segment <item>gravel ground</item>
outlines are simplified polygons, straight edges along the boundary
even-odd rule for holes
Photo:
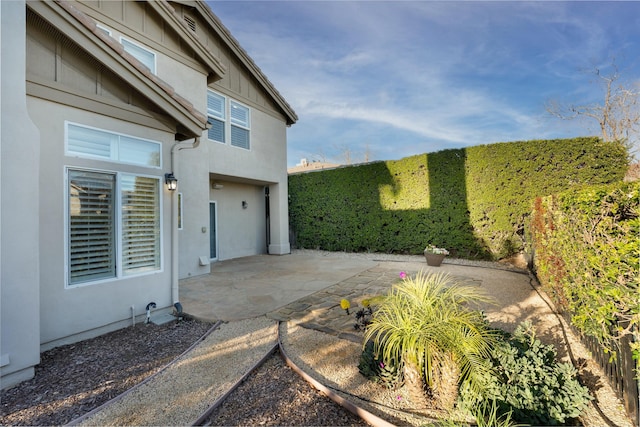
[[[207,419],[206,424],[216,426],[368,426],[366,422],[343,408],[312,387],[295,372],[285,364],[278,352],[269,359],[229,396],[227,400]]]
[[[214,325],[195,321],[184,321],[179,323],[172,322],[164,325],[142,324],[122,329],[99,337],[52,349],[41,354],[41,363],[35,367],[35,377],[0,393],[1,406],[0,425],[63,425],[88,412],[127,390],[159,370],[183,352],[204,335]]]

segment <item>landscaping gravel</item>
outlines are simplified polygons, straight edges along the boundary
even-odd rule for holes
[[[0,425],[63,425],[88,412],[129,389],[161,369],[202,337],[213,325],[209,323],[194,321],[183,321],[178,323],[173,322],[160,326],[152,324],[139,324],[91,339],[55,348],[41,354],[41,363],[35,367],[35,377],[0,393]]]
[[[334,402],[320,392],[314,389],[285,363],[278,352],[268,360],[228,397],[225,401],[207,420],[206,425],[223,426],[368,426],[366,422]]]

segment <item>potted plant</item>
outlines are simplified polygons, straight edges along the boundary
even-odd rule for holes
[[[428,244],[425,249],[424,253],[428,266],[440,266],[445,258],[449,254],[448,250],[443,248],[439,248],[434,245]]]

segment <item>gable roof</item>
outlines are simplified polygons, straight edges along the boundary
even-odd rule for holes
[[[293,109],[261,70],[224,25],[205,2],[201,0],[177,2],[194,7],[206,21],[214,32],[229,46],[231,50],[241,62],[256,79],[270,96],[282,111],[286,117],[287,125],[293,125],[298,119],[298,117]]]
[[[165,0],[152,0],[147,2],[181,37],[194,51],[203,63],[209,68],[210,72],[208,79],[208,83],[218,80],[227,72],[226,67],[219,59],[199,38],[195,33],[188,28],[184,20],[178,15],[173,7]]]
[[[98,28],[95,21],[66,0],[53,1],[28,1],[27,6],[33,11],[56,27],[61,32],[72,40],[89,53],[96,59],[137,90],[150,101],[170,116],[175,119],[178,124],[176,131],[176,139],[183,140],[201,136],[203,130],[208,129],[207,117],[198,111],[191,102],[176,93],[172,86],[156,76],[144,65],[130,54],[126,52],[121,44]]]

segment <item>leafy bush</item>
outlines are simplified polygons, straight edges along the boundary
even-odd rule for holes
[[[595,337],[606,348],[612,345],[611,339],[617,339],[629,333],[640,325],[640,277],[637,272],[640,261],[640,246],[637,239],[640,234],[640,182],[586,187],[581,191],[564,192],[553,196],[536,199],[531,224],[535,269],[542,286],[560,309],[569,312],[573,323],[583,334]],[[640,342],[635,341],[635,355],[640,359]]]
[[[576,369],[569,363],[557,363],[556,358],[557,354],[553,346],[543,344],[535,337],[535,332],[530,323],[523,323],[516,330],[511,338],[500,342],[492,350],[490,359],[493,369],[493,374],[484,377],[481,392],[474,391],[470,388],[463,386],[461,390],[462,407],[471,409],[493,401],[497,402],[500,414],[510,413],[514,421],[530,423],[536,425],[558,425],[578,416],[586,408],[591,397],[587,388],[581,385],[576,378]]]
[[[602,142],[597,138],[577,138],[568,140],[533,141],[492,144],[418,155],[395,161],[379,162],[289,176],[289,198],[290,226],[297,246],[337,251],[421,254],[426,243],[449,249],[453,256],[469,258],[501,258],[522,250],[525,219],[529,216],[533,199],[577,186],[622,181],[628,162],[623,144]]]

